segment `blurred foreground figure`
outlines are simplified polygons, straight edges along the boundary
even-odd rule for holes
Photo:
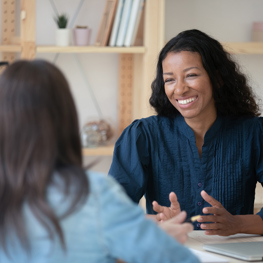
[[[179,234],[178,241],[184,242],[188,232],[192,230],[192,226],[188,224],[178,224],[184,221],[186,213],[181,213],[176,220],[170,221],[162,228],[174,236],[168,235],[151,220],[147,220],[142,210],[129,199],[118,184],[110,177],[97,173],[86,171],[82,168],[82,158],[79,128],[76,110],[67,81],[59,69],[53,65],[42,60],[33,61],[18,61],[9,66],[0,77],[0,216],[0,263],[7,263],[45,263],[52,262],[56,263],[67,262],[76,263],[115,262],[116,257],[127,262],[199,262],[187,249],[173,238]]]

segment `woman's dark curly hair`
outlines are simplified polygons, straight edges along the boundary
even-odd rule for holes
[[[250,86],[248,85],[246,76],[240,72],[239,66],[234,62],[229,53],[225,51],[220,43],[206,34],[198,30],[194,29],[192,30],[187,30],[180,33],[166,44],[160,52],[158,60],[156,77],[151,86],[152,90],[152,94],[149,101],[157,113],[162,116],[173,117],[180,114],[174,106],[170,102],[165,93],[163,75],[162,62],[170,51],[176,53],[184,51],[196,52],[200,54],[204,68],[207,72],[212,84],[213,91],[213,95],[215,102],[216,109],[223,115],[242,116],[260,116],[259,106],[256,102],[256,98]]]

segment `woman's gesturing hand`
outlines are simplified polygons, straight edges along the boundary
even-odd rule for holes
[[[160,228],[161,228],[166,232],[173,237],[179,242],[183,244],[186,242],[188,237],[187,234],[193,230],[193,225],[189,223],[182,223],[185,221],[186,217],[186,213],[187,212],[183,211],[176,216],[166,221],[161,224],[159,224]]]
[[[206,214],[210,214],[208,215],[204,215],[200,217],[197,221],[201,223],[201,229],[206,230],[205,233],[207,235],[215,235],[226,236],[238,233],[240,224],[238,217],[231,214],[222,206],[222,204],[215,199],[213,197],[209,195],[203,190],[201,193],[201,195],[205,201],[209,203],[212,207],[207,207],[203,208],[203,213]]]
[[[171,203],[170,207],[163,206],[159,205],[156,201],[153,201],[153,210],[158,213],[156,216],[156,220],[159,222],[163,222],[179,214],[181,211],[179,202],[178,202],[176,194],[173,192],[172,191],[169,195],[169,199]]]

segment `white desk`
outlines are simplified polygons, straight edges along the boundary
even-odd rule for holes
[[[244,242],[263,241],[263,236],[252,235],[242,234],[233,235],[228,237],[214,236],[208,236],[203,233],[206,231],[192,231],[189,235],[188,241],[187,241],[185,245],[190,248],[206,252],[206,253],[210,253],[219,257],[227,259],[229,263],[244,262],[248,262],[243,260],[235,259],[230,257],[222,256],[218,254],[206,251],[202,248],[203,244],[216,243],[223,243],[240,242]]]

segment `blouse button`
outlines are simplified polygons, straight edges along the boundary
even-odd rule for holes
[[[197,203],[199,207],[200,206],[202,205],[202,202],[199,202]]]
[[[199,182],[198,185],[198,187],[202,187],[202,183]]]

